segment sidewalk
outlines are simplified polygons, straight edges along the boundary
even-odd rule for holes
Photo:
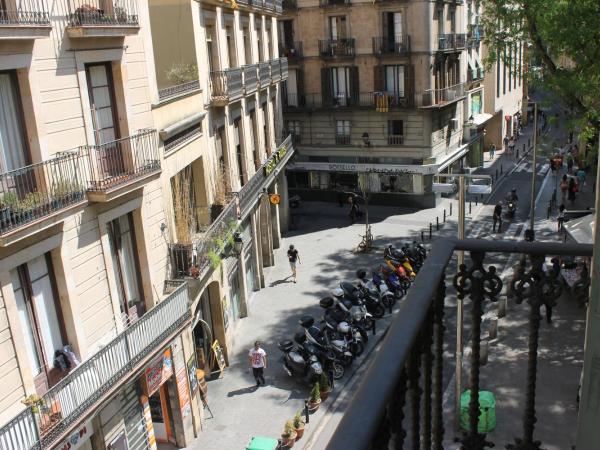
[[[449,209],[449,200],[443,199],[437,208],[419,211],[389,207],[371,206],[369,213],[376,245],[379,249],[367,254],[358,254],[351,252],[358,244],[365,228],[363,222],[348,227],[347,209],[327,203],[304,203],[300,210],[294,210],[298,229],[282,238],[281,248],[275,251],[275,266],[269,269],[266,275],[266,288],[255,293],[251,300],[250,317],[238,321],[235,333],[235,346],[223,379],[208,382],[208,402],[215,417],[203,420],[203,430],[188,448],[202,450],[242,449],[252,435],[259,435],[278,438],[286,420],[292,419],[295,413],[302,408],[308,395],[308,388],[285,374],[279,360],[281,353],[277,348],[277,341],[292,338],[295,332],[299,331],[298,318],[307,314],[318,318],[323,314],[317,300],[327,295],[341,280],[355,280],[355,270],[361,267],[371,268],[381,262],[381,250],[387,242],[397,245],[411,240],[435,221],[436,214],[442,222],[443,208]],[[262,340],[270,362],[265,374],[267,385],[257,389],[248,368],[247,353],[256,339]],[[345,402],[330,399],[312,417],[303,439],[295,446],[300,448],[309,442],[327,410],[326,404],[339,406]],[[291,283],[285,249],[292,243],[299,249],[298,284]],[[386,319],[378,322],[377,335],[369,340],[365,353],[370,353],[390,323],[389,315]],[[339,395],[345,390],[343,385],[351,379],[351,372],[337,383],[334,395]],[[444,231],[455,235],[456,223],[446,223]],[[350,367],[352,373],[365,359],[364,355]],[[448,218],[448,222],[456,219],[457,211],[452,218]]]

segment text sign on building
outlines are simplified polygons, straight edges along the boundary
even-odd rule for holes
[[[433,164],[423,165],[398,165],[351,163],[329,163],[307,162],[296,162],[292,164],[288,164],[288,169],[296,169],[314,171],[348,172],[392,174],[403,174],[401,173],[414,174],[431,175],[437,173],[437,165]]]
[[[57,450],[76,450],[82,447],[90,438],[93,433],[93,429],[92,425],[91,420],[86,422],[73,431],[65,441],[61,444],[56,447]]]
[[[276,150],[267,162],[264,167],[264,173],[267,177],[276,167],[286,154],[287,150],[286,146],[282,146]]]
[[[149,365],[146,369],[145,373],[148,392],[148,396],[150,396],[159,389],[159,388],[173,373],[173,368],[170,348],[163,352],[163,354]]]

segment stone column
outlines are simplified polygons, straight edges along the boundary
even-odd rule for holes
[[[270,216],[271,222],[273,250],[280,247],[281,232],[280,230],[279,205],[271,204],[269,201],[270,209]],[[278,194],[278,187],[276,179],[271,188],[272,194]]]
[[[271,223],[270,210],[268,199],[268,196],[262,195],[260,202],[260,227],[263,261],[264,267],[269,267],[274,264],[273,243]]]
[[[290,220],[288,183],[286,173],[283,169],[277,180],[278,186],[278,190],[281,197],[281,201],[279,205],[279,213],[280,231],[283,232],[289,231],[289,220]]]
[[[261,288],[265,287],[264,275],[262,257],[262,238],[258,224],[260,223],[259,217],[260,215],[260,208],[258,208],[251,213],[250,218],[252,230],[252,234],[253,256],[255,263],[256,270],[254,276],[255,285]]]

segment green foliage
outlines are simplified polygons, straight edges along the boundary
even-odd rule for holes
[[[564,102],[571,111],[567,124],[570,129],[579,131],[585,137],[590,137],[599,129],[600,119],[600,47],[594,43],[598,42],[600,25],[600,2],[592,0],[482,0],[484,15],[482,21],[485,37],[484,41],[488,48],[486,63],[488,70],[499,57],[509,66],[514,68],[515,53],[509,51],[517,47],[521,42],[525,43],[523,54],[525,75],[529,83],[552,92]],[[530,65],[529,71],[525,66]]]
[[[221,250],[225,247],[224,246],[225,241],[221,238],[216,238],[215,241],[215,245],[216,249]]]
[[[331,387],[330,381],[328,376],[326,373],[322,372],[319,379],[319,383],[320,391],[328,391],[332,388]]]
[[[320,401],[320,391],[319,384],[318,382],[314,384],[314,385],[310,392],[310,395],[309,400],[313,402],[316,402]]]
[[[18,209],[22,211],[28,211],[40,206],[42,206],[45,202],[45,197],[42,193],[35,191],[37,192],[31,192],[26,195],[23,199],[18,202]]]
[[[283,431],[282,435],[284,438],[288,438],[292,437],[296,433],[293,421],[289,420],[285,422],[284,429],[284,433]]]
[[[211,251],[208,252],[207,256],[210,262],[211,268],[215,269],[219,266],[221,262],[221,258],[219,254],[211,250]]]
[[[16,194],[12,192],[6,192],[0,199],[0,207],[9,207],[15,209],[16,209],[18,202],[18,198]]]
[[[60,180],[55,183],[52,189],[52,197],[59,199],[78,192],[82,192],[84,190],[82,186],[78,183],[67,180]]]
[[[166,75],[167,79],[175,85],[177,85],[192,81],[198,79],[198,69],[196,64],[186,63],[175,63],[170,69],[166,71]]]
[[[302,412],[298,410],[294,417],[293,424],[294,428],[297,429],[303,428],[305,424],[305,421],[302,415]]]

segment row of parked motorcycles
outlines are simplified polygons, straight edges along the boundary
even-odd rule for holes
[[[376,334],[376,321],[384,317],[387,311],[391,315],[394,305],[406,294],[427,256],[427,251],[423,244],[412,243],[399,248],[389,245],[385,248],[382,263],[368,275],[366,270],[360,269],[356,272],[358,282],[342,282],[332,291],[330,296],[320,299],[319,304],[323,311],[323,316],[317,323],[312,316],[302,316],[298,321],[303,330],[296,333],[293,340],[279,341],[278,346],[283,353],[283,366],[288,375],[301,380],[308,384],[312,384],[318,380],[323,372],[329,375],[331,381],[341,379],[354,360],[362,354],[368,341],[369,332]]]

